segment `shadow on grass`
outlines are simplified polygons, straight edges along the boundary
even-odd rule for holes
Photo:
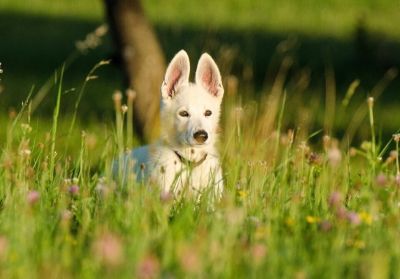
[[[324,95],[325,71],[327,65],[334,68],[338,88],[342,93],[354,79],[359,78],[365,91],[370,90],[382,77],[390,67],[400,67],[400,43],[376,34],[370,34],[361,22],[351,38],[342,40],[328,37],[312,37],[299,34],[274,34],[259,30],[215,30],[198,27],[156,26],[156,30],[168,60],[180,49],[186,49],[192,59],[192,69],[202,50],[208,51],[217,58],[225,74],[235,74],[244,82],[259,89],[273,81],[276,72],[283,58],[289,55],[294,60],[289,80],[294,80],[302,73],[307,73],[311,82],[310,87]],[[0,60],[3,64],[4,73],[2,79],[3,92],[0,96],[2,110],[11,106],[18,107],[33,85],[40,87],[75,49],[75,41],[82,39],[101,23],[95,22],[62,18],[48,18],[22,14],[0,13]],[[86,117],[112,115],[111,94],[115,88],[121,88],[121,78],[116,66],[108,66],[98,71],[99,79],[91,82],[82,100],[79,113]],[[108,59],[112,56],[112,45],[107,38],[103,45],[76,60],[65,74],[65,89],[78,88],[88,72],[99,60]],[[385,96],[390,101],[400,101],[400,97],[394,93],[400,89],[398,82],[394,82],[386,89]],[[53,92],[42,104],[40,112],[46,114],[51,112],[55,97]],[[77,91],[71,91],[64,97],[65,111],[68,112],[76,98]]]

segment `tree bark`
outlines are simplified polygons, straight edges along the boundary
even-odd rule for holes
[[[105,0],[106,11],[113,38],[117,49],[117,54],[120,61],[126,79],[127,85],[137,93],[134,105],[134,117],[135,129],[141,140],[149,140],[155,138],[159,129],[159,111],[160,87],[163,80],[165,69],[165,60],[160,46],[153,30],[144,13],[140,0]]]

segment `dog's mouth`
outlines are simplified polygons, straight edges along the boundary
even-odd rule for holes
[[[197,146],[195,147],[206,146],[209,144],[209,140],[199,141],[191,137],[190,138],[184,137],[182,137],[178,139],[178,141],[181,146],[192,147]]]

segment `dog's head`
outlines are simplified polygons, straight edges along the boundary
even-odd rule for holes
[[[185,147],[198,147],[211,145],[215,142],[220,114],[220,107],[224,91],[219,70],[211,56],[206,53],[202,54],[198,62],[195,77],[195,83],[189,83],[190,63],[187,53],[183,50],[177,53],[168,66],[163,83],[161,87],[161,121],[163,136],[170,144]]]

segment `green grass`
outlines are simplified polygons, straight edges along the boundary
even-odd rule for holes
[[[111,121],[101,124],[93,122],[86,127],[78,121],[71,130],[71,117],[58,115],[59,106],[55,106],[53,121],[44,121],[30,115],[30,102],[26,102],[20,113],[0,120],[5,134],[1,134],[0,175],[0,254],[1,276],[5,278],[21,277],[40,278],[44,277],[83,278],[143,278],[160,277],[263,278],[267,273],[270,278],[397,278],[400,274],[399,209],[398,155],[388,151],[398,149],[393,141],[371,137],[374,133],[370,130],[360,147],[347,147],[345,138],[340,141],[322,134],[320,124],[298,117],[295,130],[287,130],[286,112],[291,106],[290,101],[284,101],[281,88],[276,84],[274,93],[256,103],[249,97],[243,98],[228,89],[224,102],[220,151],[222,155],[226,189],[222,199],[211,207],[207,195],[200,201],[162,196],[156,185],[138,185],[131,179],[125,187],[111,176],[111,161],[118,156],[119,145],[128,142],[125,129]],[[57,79],[59,105],[63,106],[62,83]],[[300,105],[293,110],[300,114],[303,109]],[[375,119],[380,117],[375,111]],[[367,103],[361,105],[368,109]]]
[[[324,73],[327,67],[334,67],[338,94],[341,98],[349,84],[356,79],[360,79],[361,84],[357,93],[364,98],[390,67],[398,67],[400,63],[398,55],[400,37],[396,26],[399,10],[395,1],[314,1],[193,1],[189,2],[175,1],[143,1],[147,13],[154,26],[167,59],[171,58],[179,49],[185,48],[194,61],[202,52],[207,51],[217,58],[219,64],[224,64],[224,77],[232,74],[240,77],[240,84],[247,93],[260,95],[268,89],[275,77],[277,69],[285,56],[293,57],[293,66],[290,72],[289,86],[297,84],[299,77],[311,81],[303,92],[318,99],[324,90]],[[0,57],[4,70],[0,101],[2,111],[8,111],[10,107],[17,108],[33,86],[37,90],[70,55],[76,51],[75,44],[104,21],[102,2],[95,0],[47,1],[41,0],[19,1],[1,0],[0,5],[0,31],[2,38],[0,45]],[[110,119],[112,106],[108,101],[113,91],[124,86],[117,66],[113,63],[108,67],[101,68],[97,73],[101,78],[91,84],[82,99],[79,115],[84,115],[83,119]],[[113,48],[108,34],[100,46],[76,58],[65,75],[64,87],[66,94],[62,113],[72,113],[64,108],[73,106],[77,91],[71,90],[80,86],[82,79],[98,61],[113,58]],[[383,105],[400,103],[398,95],[399,82],[396,80],[385,89]],[[34,112],[44,116],[51,115],[55,98],[44,98],[39,111]],[[360,31],[356,32],[360,15],[365,15],[365,35]]]
[[[161,41],[170,57],[178,48],[187,48],[193,60],[202,49],[212,49],[226,79],[230,73],[230,60],[225,55],[235,49],[236,39],[260,37],[257,41],[242,40],[241,50],[247,55],[236,54],[235,59],[244,62],[253,52],[262,57],[249,63],[264,63],[266,55],[260,48],[272,55],[271,66],[261,65],[262,70],[270,71],[267,84],[256,93],[255,79],[239,69],[239,88],[227,89],[224,99],[220,149],[226,186],[223,198],[211,208],[206,195],[198,204],[192,200],[161,197],[156,185],[138,185],[131,179],[126,188],[111,176],[111,162],[128,146],[138,144],[125,136],[130,133],[114,122],[111,94],[119,85],[118,71],[108,64],[91,74],[100,77],[86,82],[88,73],[100,61],[109,57],[111,47],[107,39],[95,49],[79,55],[66,70],[61,84],[60,71],[65,59],[75,52],[74,42],[83,38],[103,20],[100,1],[4,1],[0,2],[1,17],[0,28],[8,40],[0,42],[4,72],[0,82],[4,89],[0,99],[6,109],[11,104],[15,109],[0,115],[0,206],[0,278],[153,278],[162,277],[193,278],[315,278],[400,278],[400,234],[398,158],[396,143],[390,137],[399,130],[398,105],[391,99],[389,104],[375,98],[372,132],[366,99],[368,94],[382,95],[382,88],[373,89],[382,76],[371,74],[370,85],[364,79],[347,106],[342,103],[347,87],[359,74],[351,75],[338,88],[337,96],[324,105],[325,86],[307,87],[305,80],[332,78],[326,73],[307,75],[307,68],[294,64],[293,75],[277,74],[273,67],[280,67],[283,57],[266,38],[282,30],[332,38],[341,51],[348,48],[346,41],[359,15],[364,12],[370,25],[398,41],[399,35],[394,23],[399,17],[395,1],[366,1],[343,3],[339,1],[295,1],[275,3],[250,1],[186,2],[176,0],[173,5],[168,2],[145,1],[145,5],[152,21],[156,23]],[[34,83],[31,101],[47,79],[52,86],[34,113],[30,101],[22,103]],[[228,47],[213,43],[215,37],[229,43]],[[208,27],[226,31],[205,33],[203,29]],[[356,143],[349,143],[345,135],[354,134]],[[28,46],[18,53],[15,46],[23,43]],[[42,110],[53,115],[53,119],[43,117]],[[308,45],[327,42],[307,40]],[[331,130],[330,137],[326,137],[324,130]],[[22,25],[14,24],[16,15]],[[37,39],[39,33],[50,35]],[[285,38],[278,35],[272,42]]]

